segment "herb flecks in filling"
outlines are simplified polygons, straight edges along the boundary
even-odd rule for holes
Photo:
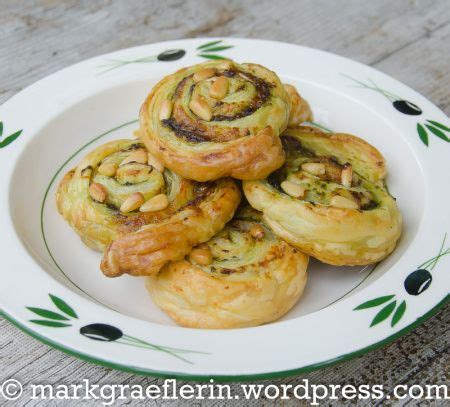
[[[178,123],[173,117],[169,119],[162,120],[163,125],[171,129],[177,136],[186,140],[187,141],[197,143],[210,141],[204,137],[199,129],[184,125]]]
[[[345,163],[341,164],[334,156],[321,156],[317,155],[312,151],[304,147],[299,140],[291,136],[287,135],[282,137],[283,146],[286,153],[286,162],[282,167],[270,175],[267,180],[270,185],[282,193],[286,193],[280,185],[285,181],[289,181],[300,185],[304,188],[305,192],[304,196],[299,199],[313,204],[330,205],[332,197],[339,196],[356,203],[360,210],[370,210],[375,208],[379,205],[370,191],[371,187],[367,181],[357,174],[353,173],[351,185],[347,187],[342,184],[342,172],[349,164]],[[310,163],[322,165],[324,170],[320,172],[307,172],[302,165]]]
[[[210,249],[213,256],[213,262],[207,266],[201,266],[204,271],[217,276],[224,275],[228,276],[248,272],[261,272],[261,269],[267,267],[270,262],[282,257],[284,254],[282,245],[280,245],[269,229],[253,217],[251,212],[258,213],[255,211],[246,211],[244,216],[238,216],[227,225],[225,229],[220,232],[212,239],[206,243]],[[257,225],[264,229],[264,237],[261,239],[256,238],[252,235],[251,228]]]
[[[270,89],[272,85],[257,77],[249,73],[244,73],[246,74],[241,74],[242,77],[250,82],[254,85],[256,90],[256,94],[254,98],[239,112],[235,114],[231,115],[213,115],[211,121],[231,121],[245,117],[251,115],[264,105],[270,96]]]
[[[231,70],[218,71],[215,76],[196,83],[193,82],[193,75],[189,75],[181,80],[175,88],[173,109],[171,117],[161,120],[162,125],[170,130],[178,137],[192,143],[215,142],[225,142],[235,140],[249,135],[248,128],[230,127],[226,125],[220,126],[220,122],[231,122],[251,115],[267,103],[271,95],[272,84],[250,73],[229,69]],[[230,79],[230,93],[223,99],[219,101],[208,97],[208,89],[216,78],[222,76]],[[213,113],[209,121],[201,120],[186,104],[185,100],[192,100],[199,97],[207,102]]]
[[[125,147],[106,156],[94,167],[90,166],[89,171],[85,173],[89,178],[91,199],[98,204],[103,206],[109,213],[119,226],[119,231],[123,229],[128,231],[133,230],[148,223],[144,218],[148,215],[139,212],[139,207],[129,212],[123,212],[122,208],[125,202],[131,197],[137,194],[141,194],[145,202],[158,194],[165,193],[165,183],[163,174],[155,170],[152,166],[147,163],[148,154],[143,144],[139,143],[133,143]],[[92,194],[96,189],[104,192],[104,199],[99,203]],[[108,171],[104,170],[108,167]]]

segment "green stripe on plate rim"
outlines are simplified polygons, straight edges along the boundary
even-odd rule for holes
[[[20,329],[34,338],[52,347],[83,360],[109,368],[116,369],[130,373],[161,378],[174,378],[182,380],[209,381],[211,378],[218,382],[243,381],[259,380],[280,378],[292,376],[302,373],[306,373],[337,364],[354,358],[388,344],[404,335],[420,325],[442,308],[450,300],[450,293],[440,301],[440,302],[427,312],[415,320],[414,322],[382,340],[366,347],[325,361],[289,370],[245,375],[198,375],[186,373],[180,373],[154,370],[125,365],[102,359],[96,358],[87,354],[81,353],[43,336],[17,321],[11,316],[4,311],[0,311],[0,315]]]
[[[71,160],[80,152],[87,147],[103,137],[129,125],[137,123],[138,119],[132,120],[117,126],[107,131],[100,134],[90,141],[79,148],[71,155],[64,162],[58,169],[51,179],[46,189],[42,200],[40,212],[40,223],[41,235],[46,249],[51,259],[57,268],[65,278],[79,290],[82,292],[95,302],[96,302],[113,311],[118,312],[118,311],[105,304],[101,303],[101,302],[90,295],[69,278],[62,268],[58,263],[54,257],[48,245],[44,229],[44,209],[46,200],[51,187],[62,170],[70,160]]]

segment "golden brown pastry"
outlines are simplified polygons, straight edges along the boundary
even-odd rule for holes
[[[276,237],[262,221],[260,213],[248,207],[239,212],[225,228],[205,244],[195,248],[187,258],[178,262],[169,263],[156,275],[149,277],[147,286],[155,303],[171,316],[176,322],[184,326],[198,328],[233,328],[254,326],[276,320],[290,310],[300,297],[306,284],[308,257]]]
[[[245,194],[251,205],[264,213],[264,219],[276,234],[306,253],[326,263],[337,265],[363,265],[379,261],[392,252],[401,233],[401,216],[394,200],[390,195],[384,183],[386,172],[384,159],[378,150],[360,138],[347,134],[328,134],[311,127],[301,126],[295,129],[289,129],[281,136],[287,157],[285,164],[268,178],[260,181],[246,181],[243,186]]]
[[[66,174],[58,189],[56,199],[59,211],[80,236],[86,245],[100,251],[107,249],[101,267],[106,275],[112,277],[127,273],[135,275],[146,275],[156,272],[166,261],[182,259],[196,245],[207,240],[220,230],[232,216],[240,201],[240,193],[233,181],[226,179],[215,182],[202,184],[184,179],[161,165],[154,157],[149,154],[141,142],[133,140],[117,140],[105,144],[90,152],[75,169]]]
[[[283,84],[290,98],[291,102],[291,109],[288,123],[288,127],[295,127],[306,121],[313,121],[313,114],[309,105],[307,101],[303,98],[300,95],[294,86],[287,84]]]
[[[212,61],[182,69],[160,81],[153,89],[142,106],[140,113],[140,125],[141,137],[149,150],[167,167],[186,178],[201,181],[213,180],[222,177],[231,176],[238,179],[262,179],[283,164],[284,156],[278,135],[287,127],[290,110],[290,99],[283,85],[275,73],[259,65],[253,64],[238,64],[231,61]]]

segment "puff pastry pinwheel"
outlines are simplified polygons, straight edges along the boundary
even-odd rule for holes
[[[291,102],[286,90],[275,73],[257,64],[238,64],[228,60],[207,62],[182,69],[162,79],[153,89],[141,107],[140,116],[140,126],[141,138],[151,153],[157,157],[165,166],[186,178],[201,181],[207,181],[229,176],[239,179],[262,179],[283,164],[284,156],[279,135],[287,126],[290,113]]]
[[[394,200],[390,195],[384,183],[386,172],[384,159],[377,149],[358,137],[347,134],[328,134],[307,126],[301,126],[295,129],[289,129],[281,136],[287,157],[284,166],[263,181],[246,181],[243,186],[245,194],[251,205],[264,213],[264,219],[276,234],[306,253],[326,263],[337,265],[363,265],[379,261],[392,252],[401,233],[401,216]]]
[[[313,120],[313,114],[310,107],[308,102],[303,98],[300,95],[295,87],[289,84],[283,84],[290,98],[291,102],[291,109],[288,123],[288,127],[295,127],[299,125],[304,122]]]
[[[193,249],[189,256],[182,261],[169,263],[156,275],[148,278],[147,287],[155,303],[178,323],[186,327],[219,329],[255,326],[278,319],[292,308],[302,294],[307,278],[308,257],[275,236],[261,220],[261,214],[248,207],[240,210],[226,227],[209,241]]]
[[[56,198],[59,211],[80,236],[86,245],[99,251],[106,250],[101,267],[105,275],[112,277],[127,273],[135,275],[146,275],[156,272],[166,261],[182,259],[196,245],[207,240],[220,230],[232,216],[240,201],[240,193],[233,181],[226,179],[215,182],[202,184],[184,179],[162,166],[153,156],[149,155],[143,144],[135,140],[116,140],[98,147],[87,155],[75,169],[67,173],[59,185]]]

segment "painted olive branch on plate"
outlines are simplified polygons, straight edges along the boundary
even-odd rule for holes
[[[185,358],[182,354],[210,354],[206,352],[195,351],[158,345],[154,344],[126,334],[118,328],[108,324],[100,323],[93,323],[84,326],[79,329],[80,334],[92,340],[104,342],[114,342],[129,346],[162,352],[172,356],[186,363],[193,364],[193,362]],[[31,319],[30,322],[38,325],[55,328],[60,328],[71,327],[74,320],[80,319],[74,309],[63,300],[55,295],[49,294],[50,299],[56,307],[58,312],[42,308],[32,307],[25,307],[30,311],[35,314],[44,319]]]
[[[0,120],[0,149],[4,148],[13,142],[22,134],[23,130],[21,130],[17,131],[3,139],[4,124]]]
[[[401,113],[411,116],[419,116],[423,114],[423,112],[421,108],[412,102],[405,100],[399,96],[391,92],[381,88],[370,78],[365,82],[360,81],[345,74],[340,74],[343,76],[353,81],[357,87],[368,89],[376,92],[382,95],[391,102],[394,108]],[[450,137],[444,133],[450,133],[450,127],[434,120],[425,119],[425,122],[417,122],[416,129],[418,136],[424,145],[429,146],[429,132],[439,138],[446,142],[450,142]]]
[[[200,57],[207,59],[211,59],[215,60],[220,59],[226,59],[222,56],[217,54],[217,52],[221,52],[225,50],[229,49],[233,47],[232,45],[220,45],[224,40],[218,40],[206,43],[197,47],[197,52]]]
[[[445,234],[440,247],[439,253],[435,256],[427,260],[417,267],[417,269],[408,275],[404,282],[404,288],[408,294],[416,296],[422,294],[430,285],[432,281],[432,275],[429,270],[433,270],[441,258],[446,255],[450,254],[450,246],[444,250],[445,241],[446,243],[447,233]],[[386,304],[375,316],[371,322],[370,327],[374,326],[386,320],[392,315],[391,324],[393,328],[401,319],[405,313],[407,306],[405,299],[397,305],[397,299],[395,299],[395,294],[375,298],[360,304],[352,310],[354,311],[367,309],[377,307],[381,305]]]
[[[113,59],[109,59],[103,64],[98,67],[103,69],[97,74],[100,75],[124,66],[132,64],[159,62],[169,62],[181,59],[185,56],[187,50],[181,49],[169,49],[158,54],[130,60]],[[201,45],[196,48],[197,56],[207,59],[224,59],[226,58],[216,53],[224,51],[233,47],[232,45],[223,45],[223,40],[216,40]]]

